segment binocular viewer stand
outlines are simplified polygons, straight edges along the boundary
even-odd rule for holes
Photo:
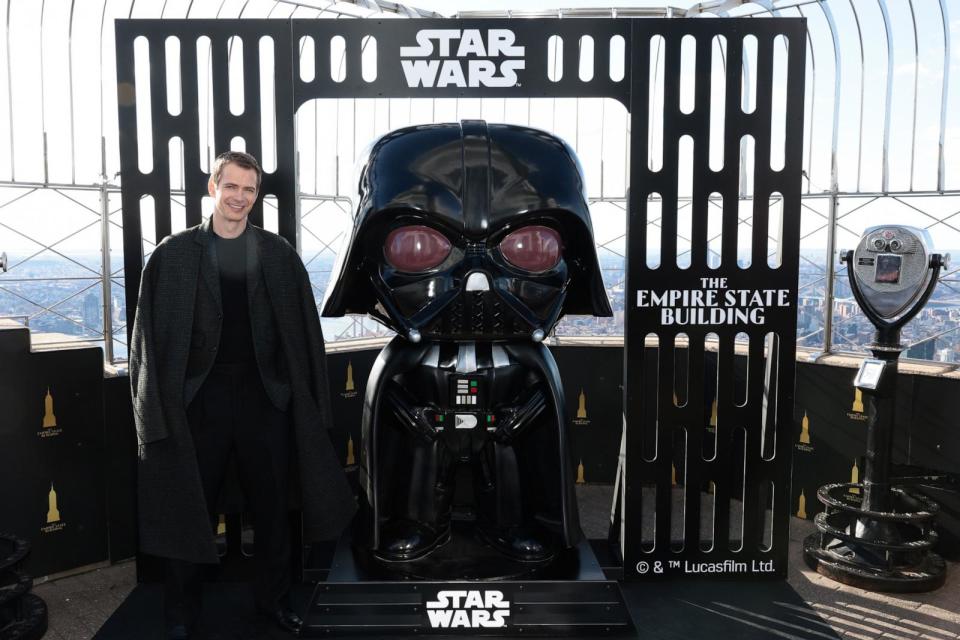
[[[848,251],[840,259],[847,264],[851,289],[861,308],[877,329],[875,342],[869,346],[874,358],[864,359],[854,384],[864,394],[868,412],[866,465],[862,483],[827,484],[818,490],[818,498],[827,508],[814,519],[818,530],[804,540],[804,558],[811,568],[836,581],[872,591],[901,592],[920,592],[936,589],[945,582],[946,568],[943,559],[931,550],[937,541],[933,520],[940,508],[934,501],[893,484],[891,476],[891,456],[898,360],[903,348],[900,342],[900,329],[920,311],[932,293],[944,260],[940,254],[931,254],[929,264],[932,274],[911,308],[893,321],[876,313],[854,273],[854,251]]]
[[[8,533],[0,532],[0,636],[5,639],[16,640],[39,640],[47,631],[48,615],[46,603],[39,597],[29,592],[33,584],[32,579],[19,570],[19,565],[30,552],[30,542]]]

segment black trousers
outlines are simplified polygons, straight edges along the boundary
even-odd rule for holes
[[[196,451],[205,499],[210,511],[211,527],[217,527],[217,503],[231,456],[236,458],[242,489],[254,521],[254,561],[256,572],[253,588],[257,606],[271,611],[280,606],[289,606],[288,597],[291,581],[290,559],[291,555],[287,505],[288,491],[288,465],[291,449],[291,426],[288,414],[275,408],[264,391],[256,365],[215,365],[187,411]],[[169,558],[166,563],[165,590],[165,614],[168,621],[191,624],[199,614],[202,566]]]

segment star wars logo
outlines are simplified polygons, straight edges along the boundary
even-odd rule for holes
[[[500,628],[508,626],[506,619],[510,614],[510,602],[505,600],[503,592],[498,590],[444,590],[438,592],[435,600],[426,602],[426,610],[431,628]]]
[[[515,35],[510,29],[487,29],[485,35],[481,29],[421,29],[416,34],[417,46],[400,46],[401,64],[408,87],[509,87],[517,85],[517,72],[525,68],[525,46],[514,45]],[[510,59],[498,60],[505,57]]]

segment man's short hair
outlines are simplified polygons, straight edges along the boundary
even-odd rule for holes
[[[262,177],[262,170],[255,157],[245,152],[233,151],[228,151],[217,156],[212,167],[211,178],[215,185],[219,185],[223,169],[228,164],[234,164],[242,168],[255,170],[257,178],[257,189],[259,193]]]

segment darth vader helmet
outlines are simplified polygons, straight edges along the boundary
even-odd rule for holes
[[[359,176],[359,203],[349,244],[338,257],[335,283],[329,288],[323,308],[323,316],[341,316],[347,313],[369,313],[411,340],[542,340],[564,314],[613,315],[601,279],[581,167],[572,148],[554,135],[528,127],[472,121],[416,126],[393,131],[373,143]]]

